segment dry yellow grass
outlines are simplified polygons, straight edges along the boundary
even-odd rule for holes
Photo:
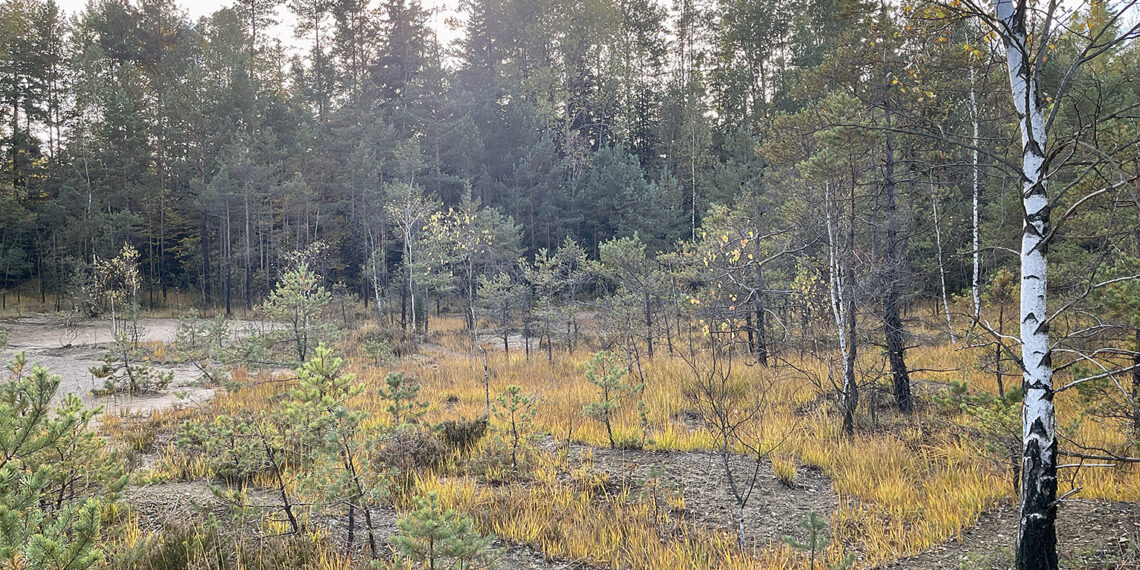
[[[746,387],[765,387],[769,405],[761,419],[749,428],[769,442],[781,442],[777,450],[781,470],[794,472],[796,465],[819,467],[831,478],[840,506],[831,516],[832,541],[826,556],[838,561],[848,550],[859,554],[858,567],[869,567],[914,554],[961,535],[986,510],[1015,496],[1008,472],[987,458],[965,428],[970,420],[927,405],[911,416],[886,415],[879,426],[850,439],[841,434],[838,418],[826,406],[810,405],[819,396],[817,388],[790,367],[736,367],[736,380]],[[489,487],[467,478],[418,480],[420,490],[438,490],[443,503],[474,515],[481,529],[541,548],[548,555],[624,567],[699,568],[803,567],[805,558],[781,544],[762,545],[759,555],[742,556],[732,535],[721,531],[685,526],[666,537],[643,501],[630,495],[607,495],[559,485],[545,466],[528,486]],[[384,403],[376,394],[387,371],[400,370],[422,382],[421,398],[430,402],[427,421],[479,417],[485,413],[482,361],[468,352],[469,340],[459,319],[433,319],[435,345],[386,369],[355,360],[349,365],[368,389],[353,405],[370,413],[366,428],[376,430],[391,422]],[[513,383],[540,398],[534,429],[558,439],[603,446],[608,441],[602,424],[582,418],[581,408],[595,396],[579,365],[588,354],[555,352],[552,362],[536,348],[528,358],[520,351],[488,353],[491,398]],[[650,448],[687,451],[709,449],[715,442],[711,433],[684,420],[688,406],[681,389],[689,370],[681,359],[661,355],[645,364],[645,392]],[[953,371],[925,373],[916,380],[926,402],[941,382],[965,380],[973,390],[997,391],[993,376],[978,370],[976,353],[946,344],[910,351],[912,368]],[[1085,498],[1133,501],[1140,498],[1140,473],[1133,467],[1080,470],[1076,477],[1064,480],[1062,492],[1079,485]],[[262,382],[218,398],[210,405],[213,414],[268,409],[272,399],[288,388],[287,384]],[[200,465],[179,461],[176,450],[162,450],[159,470],[185,477],[207,476]],[[641,434],[641,418],[633,406],[626,406],[616,417],[615,438]],[[1119,444],[1118,437],[1090,422],[1076,429],[1076,438],[1085,443]],[[1079,416],[1080,410],[1062,400],[1058,407],[1062,424]],[[807,370],[822,365],[805,361],[796,365]]]

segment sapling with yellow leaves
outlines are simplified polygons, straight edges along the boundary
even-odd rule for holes
[[[111,259],[95,258],[91,297],[98,307],[106,309],[110,313],[113,342],[113,350],[104,355],[103,364],[89,368],[89,372],[97,379],[103,380],[104,387],[92,391],[97,395],[108,395],[123,392],[133,395],[164,390],[173,380],[173,372],[154,369],[138,345],[143,332],[138,323],[139,311],[138,292],[141,286],[138,266],[139,252],[127,243],[117,256]]]

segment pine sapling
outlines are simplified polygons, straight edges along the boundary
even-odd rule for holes
[[[513,472],[518,474],[518,454],[523,442],[523,437],[536,413],[535,407],[536,401],[534,396],[522,393],[521,387],[516,385],[509,385],[505,392],[497,397],[496,404],[492,406],[492,412],[495,418],[502,424],[501,430],[505,431],[511,443],[511,463]]]
[[[390,403],[386,408],[388,412],[392,414],[395,427],[408,423],[414,423],[426,413],[429,403],[417,400],[421,387],[414,379],[406,378],[403,373],[389,373],[384,380],[388,389],[380,388],[379,396]]]
[[[494,535],[484,535],[475,530],[471,518],[452,509],[443,509],[440,505],[437,492],[431,492],[425,497],[416,497],[414,501],[416,508],[396,523],[400,533],[392,539],[401,558],[433,570],[439,568],[455,569],[484,568],[489,566],[500,553],[486,551],[494,540]]]
[[[817,552],[821,552],[828,544],[827,528],[828,524],[826,520],[813,510],[800,521],[799,525],[807,531],[807,540],[803,543],[795,537],[788,535],[784,535],[784,541],[794,548],[810,553],[810,568],[814,570]],[[838,563],[827,568],[840,569],[850,568],[854,560],[854,554],[850,554]]]
[[[286,414],[292,422],[301,444],[315,450],[314,468],[307,476],[307,483],[329,502],[347,505],[348,543],[350,550],[355,538],[355,516],[358,509],[363,513],[369,548],[373,560],[378,557],[378,546],[370,508],[381,498],[382,490],[371,482],[364,457],[368,444],[360,435],[361,425],[368,414],[348,407],[348,401],[360,395],[364,389],[351,374],[342,374],[343,359],[334,356],[331,350],[318,344],[314,356],[298,369],[298,386],[291,392],[292,400],[286,403]]]
[[[609,351],[596,352],[585,365],[585,379],[598,389],[598,399],[587,404],[583,409],[584,415],[602,423],[605,427],[611,450],[617,447],[613,432],[613,421],[623,403],[638,396],[644,388],[644,383],[634,384],[625,380],[628,370],[619,364],[615,355]]]

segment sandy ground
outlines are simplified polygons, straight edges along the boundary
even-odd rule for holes
[[[737,503],[729,488],[724,468],[719,455],[707,452],[689,452],[634,450],[617,450],[573,444],[571,448],[571,464],[580,467],[585,452],[592,457],[593,468],[607,473],[615,486],[630,483],[636,486],[643,485],[652,468],[658,470],[663,490],[679,492],[685,497],[686,511],[679,514],[690,521],[706,527],[732,531],[736,530]],[[786,535],[798,536],[803,533],[798,523],[812,511],[829,518],[838,505],[838,498],[832,487],[830,479],[816,469],[799,468],[793,487],[778,483],[769,462],[765,460],[760,465],[758,479],[744,511],[746,542],[762,548],[772,544],[780,544]],[[741,480],[750,479],[754,464],[744,456],[734,456],[731,461],[734,476]],[[554,444],[548,440],[546,446]]]
[[[1062,568],[1095,569],[1140,569],[1140,555],[1135,551],[1140,542],[1140,504],[1101,501],[1068,501],[1062,504],[1058,512],[1058,549]],[[903,559],[887,567],[920,570],[927,569],[1005,570],[1013,568],[1013,549],[1018,526],[1016,505],[1003,504],[994,510],[983,514],[975,526],[963,530],[961,539],[946,543],[914,557]]]
[[[77,394],[88,406],[103,406],[106,412],[139,412],[144,413],[177,406],[192,406],[212,397],[215,389],[198,385],[199,372],[191,366],[155,366],[160,369],[174,371],[174,381],[164,393],[131,397],[126,395],[98,397],[91,394],[91,390],[102,387],[102,382],[91,375],[89,369],[100,364],[112,341],[110,324],[108,320],[85,320],[70,324],[57,315],[36,315],[0,320],[0,329],[8,332],[8,346],[0,354],[5,363],[19,352],[25,352],[29,362],[42,364],[61,377],[60,398],[69,393]],[[178,320],[145,318],[139,321],[143,340],[147,342],[157,341],[173,343],[178,326]]]

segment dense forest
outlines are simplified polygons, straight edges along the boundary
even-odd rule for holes
[[[558,248],[569,237],[595,259],[605,241],[637,235],[649,256],[697,245],[718,220],[750,229],[799,253],[771,263],[765,290],[789,291],[795,278],[826,271],[823,181],[831,180],[833,205],[855,206],[854,249],[868,251],[861,273],[892,270],[908,303],[940,299],[940,268],[949,294],[963,293],[972,280],[972,200],[978,188],[981,278],[1017,260],[1004,252],[1016,242],[1019,134],[996,36],[966,14],[932,6],[881,6],[867,3],[689,2],[469,2],[456,44],[441,45],[417,2],[250,1],[191,23],[173,2],[96,2],[72,19],[45,2],[6,1],[3,13],[3,196],[2,275],[4,295],[66,295],[76,269],[131,242],[140,252],[148,304],[160,303],[171,289],[194,294],[196,306],[249,309],[274,286],[289,252],[321,244],[320,272],[365,299],[398,291],[405,257],[428,259],[442,233],[423,229],[437,211],[474,214],[498,237],[477,271],[518,273],[515,261]],[[1135,102],[1135,48],[1114,50],[1074,76],[1064,74],[1090,32],[1070,31],[1051,45],[1042,92],[1065,80],[1078,98],[1055,119],[1076,150],[1112,131],[1126,154],[1134,115],[1111,110]],[[300,56],[292,57],[266,30],[286,7],[294,16]],[[1064,25],[1085,31],[1119,22],[1099,3]],[[1112,182],[1135,177],[1134,157],[1109,149],[1116,173],[1097,168],[1096,176]],[[432,278],[413,287],[447,290],[434,266]],[[1089,251],[1094,239],[1057,240]],[[941,264],[933,229],[941,225]],[[1113,224],[1127,234],[1132,218]],[[1073,155],[1074,170],[1091,159]]]
[[[745,509],[763,463],[777,470],[780,444],[809,421],[835,426],[835,450],[883,429],[951,445],[917,419],[962,413],[974,453],[994,460],[967,515],[916,538],[908,534],[939,508],[855,511],[890,521],[879,540],[853,514],[827,555],[831,564],[882,564],[949,539],[1001,498],[1008,480],[1019,507],[1014,557],[1019,568],[1057,568],[1057,503],[1084,488],[1098,499],[1136,500],[1140,405],[1140,11],[1134,0],[1081,2],[795,0],[463,0],[445,23],[414,0],[242,0],[193,22],[174,0],[95,0],[71,16],[50,0],[4,0],[0,5],[0,296],[5,314],[28,307],[89,319],[109,314],[116,339],[147,310],[271,319],[292,333],[254,349],[205,357],[184,346],[188,338],[211,337],[204,329],[178,330],[183,358],[215,361],[230,371],[297,367],[301,388],[355,397],[322,340],[370,366],[441,344],[477,386],[455,402],[513,435],[509,467],[519,473],[520,421],[551,437],[621,448],[624,422],[642,425],[638,449],[720,449],[733,496],[739,546],[745,545]],[[492,405],[495,374],[541,363],[550,380],[580,369],[604,397],[584,407],[580,421],[600,420],[597,432],[575,437],[574,417],[538,420],[515,384]],[[646,403],[664,385],[653,377],[696,379],[674,382],[712,439],[664,443],[683,411]],[[390,374],[376,380],[397,426],[419,422],[417,393]],[[733,374],[796,379],[814,396],[788,395],[777,385],[734,389]],[[348,508],[348,550],[371,508],[355,469],[356,500],[328,504]],[[884,495],[843,486],[836,465],[815,459],[843,496],[889,506]],[[1097,484],[1059,477],[1058,467],[1112,464]],[[733,420],[746,399],[760,393],[786,399]],[[789,431],[742,434],[764,410]],[[557,552],[559,557],[621,567],[641,561]],[[746,488],[729,464],[734,453],[757,466]],[[507,523],[474,521],[524,545],[548,540],[511,537]],[[805,521],[814,569],[818,529],[814,511]],[[813,465],[808,444],[796,443],[785,457]],[[433,495],[404,504],[418,514],[438,508]],[[293,534],[301,532],[283,481],[279,483]],[[291,37],[274,37],[284,16],[294,24]],[[937,458],[973,474],[941,446]],[[353,458],[352,435],[333,456]],[[1054,396],[1073,389],[1073,404],[1054,405]],[[260,432],[270,462],[287,437],[276,447]],[[15,451],[0,446],[0,473]],[[298,395],[298,411],[320,408]],[[379,558],[368,519],[371,559]]]

